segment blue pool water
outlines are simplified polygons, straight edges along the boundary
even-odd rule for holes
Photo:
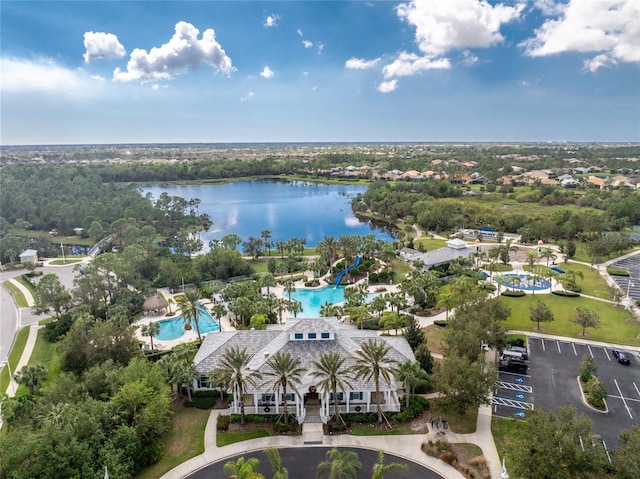
[[[156,338],[158,340],[173,340],[178,339],[184,335],[184,324],[185,326],[184,317],[180,316],[175,318],[159,321],[160,330]],[[219,331],[219,327],[218,323],[203,306],[199,305],[198,321],[200,333],[205,334],[210,332]]]
[[[297,317],[320,317],[320,307],[326,302],[334,304],[345,302],[344,292],[345,286],[328,286],[321,289],[313,289],[297,290],[291,294],[291,299],[299,301],[302,305],[303,311]],[[377,295],[375,293],[367,295],[365,301],[369,301]]]
[[[504,280],[500,283],[512,289],[519,289],[529,291],[537,291],[547,289],[551,286],[548,280],[537,276],[537,278],[534,285],[533,280],[533,276],[526,274],[504,274]],[[514,277],[519,277],[521,282],[518,284],[513,282]]]

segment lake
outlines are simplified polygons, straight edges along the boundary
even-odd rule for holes
[[[220,184],[150,185],[140,187],[144,194],[150,193],[156,199],[164,192],[172,196],[179,196],[189,200],[195,198],[200,199],[199,212],[208,214],[214,224],[208,231],[201,233],[200,237],[207,251],[209,240],[218,240],[228,234],[235,233],[245,240],[250,236],[260,237],[262,230],[271,230],[271,241],[285,241],[295,237],[305,238],[307,246],[314,246],[326,236],[361,235],[374,234],[376,238],[388,241],[394,241],[389,232],[357,219],[351,210],[351,198],[366,191],[366,186],[346,185],[330,185],[297,181],[255,180]]]

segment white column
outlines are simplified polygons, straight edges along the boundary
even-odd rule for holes
[[[257,414],[259,413],[258,398],[258,393],[254,393],[253,395],[254,397],[254,401],[255,413]]]
[[[371,391],[367,391],[366,396],[367,394],[367,412],[370,412],[371,398]]]

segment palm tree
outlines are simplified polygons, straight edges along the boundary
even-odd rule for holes
[[[397,373],[397,378],[405,383],[406,405],[407,409],[409,406],[409,400],[410,396],[414,395],[416,387],[424,385],[428,382],[428,376],[417,361],[408,360],[408,361],[402,363],[398,366]]]
[[[267,248],[269,256],[270,256],[270,251],[273,244],[270,240],[271,238],[271,231],[269,230],[263,230],[261,233],[261,237],[263,241],[265,248]]]
[[[321,305],[320,310],[320,316],[323,317],[332,317],[337,316],[336,311],[338,307],[335,305],[327,301],[326,301]]]
[[[296,289],[295,284],[291,281],[286,281],[284,284],[284,291],[288,294],[288,298],[291,302],[291,294],[296,291]]]
[[[377,462],[373,466],[373,474],[371,479],[383,479],[385,473],[392,471],[399,471],[408,472],[409,468],[407,464],[397,463],[384,464],[384,453],[380,449],[377,453]]]
[[[537,250],[531,250],[526,253],[526,260],[530,267],[533,272],[533,270],[534,266],[540,256]]]
[[[227,479],[264,479],[263,475],[255,472],[255,469],[260,468],[260,461],[256,458],[250,458],[246,461],[244,457],[240,457],[235,461],[229,461],[225,464],[223,469],[225,473],[229,473],[230,474]]]
[[[213,375],[218,381],[226,386],[234,395],[239,402],[240,406],[241,424],[245,423],[244,396],[248,385],[257,388],[257,379],[261,378],[260,372],[249,370],[248,365],[254,355],[247,353],[247,349],[234,346],[225,351],[219,361],[219,366],[214,370]]]
[[[227,310],[223,304],[218,303],[212,306],[211,311],[212,314],[216,319],[221,332],[222,331],[221,318],[225,316],[227,314]]]
[[[32,366],[27,365],[14,375],[14,380],[18,383],[27,387],[31,396],[37,394],[42,383],[47,378],[47,369],[42,365],[37,364]]]
[[[327,460],[322,462],[318,465],[316,478],[321,479],[328,473],[327,479],[356,479],[358,471],[362,469],[362,465],[360,462],[356,453],[352,451],[340,451],[336,447],[326,452]]]
[[[289,386],[297,394],[299,394],[295,386],[300,385],[301,375],[307,370],[302,366],[302,362],[300,358],[295,358],[288,352],[283,352],[279,351],[268,359],[265,364],[271,369],[264,372],[264,375],[272,378],[270,383],[277,397],[282,392],[284,398],[283,402],[284,412],[284,423],[287,424],[289,415],[288,410],[288,390]]]
[[[271,273],[266,273],[260,277],[260,286],[262,287],[266,287],[267,289],[267,294],[271,293],[270,292],[270,288],[276,286],[276,281],[274,277]]]
[[[352,374],[351,370],[345,366],[346,358],[342,356],[337,352],[328,352],[321,355],[319,360],[312,362],[313,371],[311,372],[311,376],[318,379],[318,386],[323,394],[332,393],[334,402],[334,412],[333,419],[337,422],[338,420],[342,421],[339,408],[338,393],[338,389],[344,392],[352,388],[350,381]]]
[[[540,257],[542,258],[546,258],[546,263],[548,269],[549,267],[549,262],[550,260],[554,261],[558,258],[554,251],[551,247],[542,247],[540,251]]]
[[[282,466],[281,458],[278,450],[274,447],[268,447],[264,452],[272,466],[273,474],[272,479],[288,479],[288,473],[287,469]]]
[[[456,299],[452,293],[447,291],[443,291],[438,297],[437,305],[440,307],[445,307],[446,311],[446,320],[450,319],[449,318],[449,312],[455,307],[456,303]]]
[[[375,386],[378,421],[381,424],[383,416],[380,400],[380,380],[383,379],[390,388],[393,377],[396,373],[396,368],[397,362],[390,358],[390,352],[392,348],[386,342],[370,339],[359,347],[355,352],[355,358],[356,362],[352,370],[356,379],[363,379],[368,382],[373,379]]]
[[[565,291],[568,289],[575,289],[577,286],[576,277],[579,277],[580,279],[584,279],[584,275],[582,271],[576,270],[570,270],[565,271],[567,272],[563,275],[559,277],[563,278],[560,281]]]
[[[191,390],[193,387],[193,382],[198,379],[200,376],[192,361],[179,361],[176,366],[173,377],[176,383],[179,387],[179,392],[181,396],[181,391],[180,387],[186,387],[188,399],[190,403],[192,399],[191,394]]]
[[[341,235],[338,240],[339,248],[344,258],[344,268],[346,272],[351,262],[352,257],[356,254],[358,247],[359,239],[357,236],[345,235]]]
[[[332,265],[335,260],[339,246],[337,242],[333,236],[326,236],[317,244],[316,248],[318,252],[322,255],[326,255],[329,260],[329,265]]]
[[[382,295],[376,295],[368,305],[369,309],[373,312],[375,312],[378,320],[380,320],[381,314],[387,307],[387,303],[386,298]]]
[[[382,314],[383,322],[385,329],[389,329],[394,328],[396,337],[398,334],[398,329],[405,327],[407,321],[405,316],[404,316],[392,311],[387,311]]]
[[[198,300],[202,299],[202,292],[197,288],[185,290],[183,294],[176,297],[176,303],[180,308],[185,323],[185,327],[190,327],[195,328],[200,345],[202,343],[202,339],[199,326],[199,305]]]
[[[155,349],[154,348],[153,338],[159,333],[160,329],[160,324],[157,322],[150,322],[149,324],[142,326],[141,331],[142,336],[149,336],[151,344],[151,350]]]

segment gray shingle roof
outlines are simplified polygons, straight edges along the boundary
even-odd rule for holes
[[[345,366],[350,367],[356,364],[353,354],[363,343],[372,338],[387,342],[391,347],[390,358],[400,363],[409,360],[416,360],[412,350],[404,337],[378,336],[375,331],[358,329],[355,325],[341,322],[336,318],[292,318],[284,325],[268,325],[267,330],[257,331],[233,331],[216,333],[207,335],[194,360],[195,368],[202,374],[207,374],[216,368],[218,358],[228,349],[235,346],[246,347],[248,353],[255,355],[249,364],[249,369],[264,372],[270,368],[265,364],[269,357],[279,352],[288,352],[294,357],[300,358],[307,371],[302,375],[299,390],[304,392],[318,381],[311,376],[313,362],[318,360],[322,354],[332,351],[337,352],[346,357]],[[295,332],[316,332],[320,338],[320,332],[329,332],[334,334],[334,339],[298,340],[289,339]],[[356,391],[374,390],[376,386],[361,379],[350,381]],[[258,390],[265,391],[265,387],[259,387]],[[255,392],[250,388],[249,393]],[[386,389],[382,383],[382,389]]]

